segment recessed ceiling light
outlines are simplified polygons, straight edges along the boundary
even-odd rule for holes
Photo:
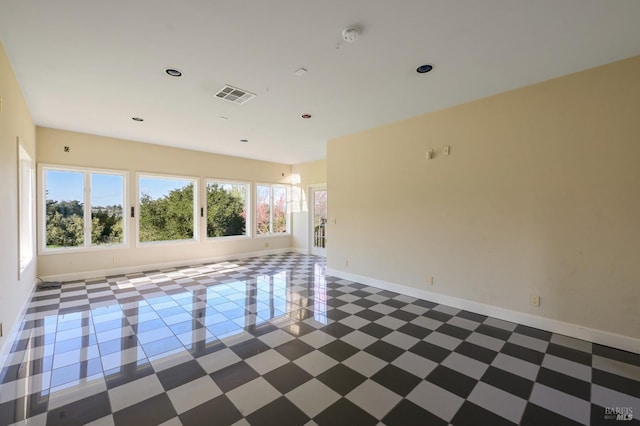
[[[416,70],[417,72],[423,74],[421,73],[426,73],[430,72],[433,68],[433,66],[429,64],[419,66]]]
[[[249,141],[246,139],[241,139],[240,142],[242,143],[246,143]]]
[[[304,114],[300,116],[304,119],[310,119],[312,116],[309,114]]]
[[[182,76],[182,72],[176,69],[172,68],[168,68],[166,69],[165,70],[166,74],[173,77],[180,77]]]
[[[144,119],[139,117],[132,117],[132,119],[133,121],[142,122],[144,121]]]

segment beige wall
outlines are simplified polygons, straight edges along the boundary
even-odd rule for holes
[[[311,162],[292,166],[293,184],[292,190],[293,200],[293,228],[292,241],[293,247],[307,253],[310,248],[309,242],[310,234],[310,220],[309,215],[310,207],[308,202],[309,190],[310,185],[326,184],[327,180],[327,167],[326,160]]]
[[[137,198],[136,187],[136,174],[141,172],[205,178],[217,178],[262,183],[291,183],[291,166],[286,165],[192,151],[60,130],[37,127],[38,164],[77,166],[129,171],[129,200],[134,206]],[[135,240],[135,219],[128,218],[129,232],[129,248],[57,254],[39,254],[38,259],[38,271],[41,276],[73,276],[74,274],[170,263],[190,262],[200,259],[212,259],[261,251],[282,249],[291,247],[291,235],[273,237],[220,239],[178,244],[158,244],[137,246]],[[42,200],[42,188],[39,180],[38,200]],[[40,245],[42,241],[42,230],[38,228]],[[64,146],[70,147],[69,152],[64,152]],[[38,209],[41,216],[42,201]]]
[[[35,128],[3,47],[0,42],[0,93],[2,108],[0,115],[0,196],[3,206],[0,216],[0,287],[0,317],[5,337],[0,338],[0,354],[7,340],[7,335],[14,326],[22,308],[35,284],[36,276],[36,265],[35,258],[18,279],[18,226],[17,137],[32,158],[36,159]]]
[[[640,85],[640,56],[630,59],[368,131],[332,140],[328,144],[329,216],[338,221],[328,229],[332,238],[328,258],[328,268],[632,337],[640,338]],[[540,294],[542,303],[538,309],[529,305],[530,294]],[[436,157],[427,161],[424,154],[433,147]],[[451,156],[445,156],[441,148],[451,146]],[[435,277],[433,286],[426,284],[429,275]]]

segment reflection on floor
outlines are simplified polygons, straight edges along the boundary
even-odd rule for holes
[[[61,289],[36,292],[30,305],[8,362],[0,373],[0,424],[66,425],[94,423],[101,425],[186,424],[318,425],[505,424],[613,424],[618,414],[640,416],[640,355],[625,352],[327,276],[323,259],[299,254],[286,254],[120,276],[65,284]]]

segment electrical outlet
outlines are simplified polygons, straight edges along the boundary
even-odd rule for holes
[[[265,242],[264,244],[264,248],[269,248],[269,242]]]
[[[531,295],[530,298],[530,302],[531,306],[538,307],[540,306],[540,296],[538,295]]]
[[[443,149],[443,153],[446,155],[450,155],[450,146],[445,146]]]
[[[431,274],[430,276],[427,276],[426,279],[427,284],[432,285],[434,284],[434,278]]]

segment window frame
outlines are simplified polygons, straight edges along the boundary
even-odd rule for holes
[[[135,247],[149,247],[163,245],[185,245],[196,244],[201,241],[200,231],[201,225],[199,210],[201,195],[200,188],[201,177],[148,172],[137,172],[135,184],[135,210],[134,214],[135,218]],[[193,210],[193,237],[190,239],[152,241],[144,242],[140,241],[140,219],[141,215],[140,200],[140,177],[171,180],[184,180],[193,182],[194,187]]]
[[[39,236],[38,255],[48,255],[109,250],[120,250],[129,248],[129,223],[127,214],[129,206],[128,198],[129,178],[129,172],[125,170],[51,164],[38,164],[38,180],[41,193],[38,198],[40,202],[38,232]],[[46,175],[47,170],[66,172],[83,173],[83,220],[84,242],[83,246],[48,248],[46,244],[46,228],[47,224],[46,215],[46,192],[47,188]],[[91,197],[92,193],[91,174],[113,175],[123,177],[122,187],[123,193],[123,230],[122,243],[117,244],[91,245],[91,232],[92,228],[91,219]]]
[[[203,213],[202,220],[204,241],[216,241],[228,239],[250,239],[254,234],[252,229],[253,223],[252,216],[252,187],[251,182],[217,178],[207,178],[203,178],[202,203]],[[209,183],[227,184],[236,185],[243,185],[246,187],[245,208],[246,213],[245,222],[245,235],[236,235],[213,237],[209,237],[207,233],[208,207],[207,187]]]
[[[291,195],[291,186],[284,184],[260,183],[255,183],[254,199],[255,203],[253,210],[253,212],[255,219],[253,226],[253,231],[256,238],[276,237],[283,236],[291,236],[291,214],[289,206]],[[258,187],[260,186],[269,188],[269,232],[264,234],[258,234],[257,229],[258,219],[257,221],[258,197]],[[274,208],[273,189],[276,188],[281,188],[285,190],[285,228],[286,228],[285,232],[275,233],[273,231],[273,216]]]
[[[37,246],[37,242],[34,246],[34,224],[36,217],[35,211],[36,189],[36,171],[35,162],[32,157],[17,137],[17,153],[18,199],[18,267],[18,279],[20,280],[24,271],[31,265],[36,256]]]

